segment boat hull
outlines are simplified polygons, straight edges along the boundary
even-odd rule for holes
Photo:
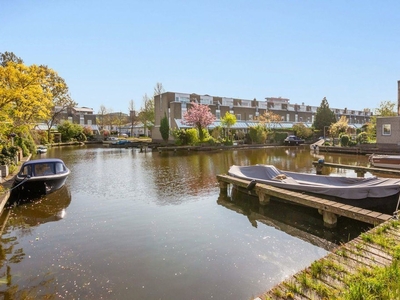
[[[400,156],[392,155],[372,155],[369,159],[370,162],[373,167],[387,168],[394,169],[400,169]]]
[[[391,214],[396,210],[398,200],[400,193],[400,180],[388,178],[378,178],[374,177],[368,178],[353,178],[329,176],[299,173],[279,170],[273,166],[263,165],[257,165],[255,166],[232,166],[228,173],[231,176],[236,177],[249,182],[249,186],[252,181],[306,194],[353,206]],[[250,189],[240,189],[248,194]]]
[[[23,164],[19,173],[15,177],[12,188],[11,197],[15,201],[32,199],[55,192],[56,191],[63,187],[70,172],[70,171],[60,159],[51,159],[41,159],[29,161]]]

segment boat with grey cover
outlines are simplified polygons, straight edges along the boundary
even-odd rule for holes
[[[242,166],[232,165],[228,171],[228,175],[255,183],[261,183],[293,191],[302,192],[354,206],[371,209],[375,207],[387,207],[391,213],[396,209],[396,205],[400,192],[400,179],[371,177],[365,178],[358,178],[339,176],[331,176],[285,171],[280,170],[272,165],[260,165]]]

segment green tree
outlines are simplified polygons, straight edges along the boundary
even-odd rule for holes
[[[226,112],[224,117],[221,118],[221,124],[224,126],[226,126],[227,131],[225,135],[226,137],[227,135],[229,139],[229,133],[231,126],[235,125],[237,121],[236,117],[235,115],[228,112]],[[232,139],[232,135],[230,139],[231,141]]]
[[[330,126],[329,131],[332,137],[339,137],[341,134],[346,133],[349,127],[348,124],[348,120],[346,116],[341,116],[340,120]]]
[[[375,115],[371,117],[371,121],[368,123],[366,128],[366,132],[368,136],[368,140],[373,141],[377,140],[376,139],[376,116],[383,117],[397,116],[396,115],[395,109],[396,103],[389,101],[381,101],[379,108],[376,108],[374,112]]]
[[[310,138],[313,134],[313,132],[310,128],[306,127],[303,123],[298,123],[294,125],[293,126],[293,130],[296,136],[297,136],[304,139]]]
[[[160,124],[160,132],[163,139],[166,143],[168,141],[170,128],[169,127],[168,119],[166,115],[166,113],[164,113],[164,117],[161,119]]]
[[[390,116],[395,116],[397,115],[395,109],[396,103],[389,101],[381,101],[379,108],[376,108],[374,113],[376,117],[377,116],[383,116],[381,117]]]
[[[138,116],[139,120],[143,123],[145,135],[148,135],[146,130],[150,130],[153,128],[155,120],[154,102],[154,98],[149,98],[146,93],[143,97],[143,103],[140,111]]]
[[[317,108],[317,113],[316,111],[315,119],[313,125],[313,127],[317,130],[323,131],[326,126],[330,126],[331,124],[336,122],[336,118],[333,112],[329,107],[329,104],[326,98],[327,97],[324,97],[321,103],[320,107]]]
[[[83,128],[78,124],[74,124],[68,121],[64,121],[56,127],[61,134],[61,141],[66,142],[74,140],[82,141],[84,135],[83,130]]]
[[[264,125],[258,124],[258,125],[250,127],[249,130],[249,135],[252,142],[253,143],[261,144],[265,142],[267,137],[267,133]]]
[[[48,130],[47,134],[49,143],[51,139],[51,129],[53,125],[57,124],[61,121],[60,116],[65,113],[67,109],[78,105],[70,96],[68,87],[64,79],[59,76],[56,72],[44,65],[43,67],[46,73],[47,81],[47,87],[50,91],[52,96],[52,101],[50,113],[49,117],[46,122]]]

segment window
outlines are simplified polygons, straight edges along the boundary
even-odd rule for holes
[[[220,111],[221,110],[216,110],[216,119],[219,120],[220,118],[220,114],[221,116]]]
[[[249,114],[249,120],[253,120],[253,115],[251,114]]]
[[[204,105],[209,105],[213,104],[213,97],[209,96],[200,96],[200,103]]]
[[[383,124],[382,127],[382,135],[391,135],[391,124]]]
[[[233,107],[233,98],[222,98],[222,105],[225,106]]]
[[[237,114],[236,117],[236,119],[240,121],[241,119],[241,114]]]
[[[241,100],[241,105],[244,107],[251,107],[251,101],[249,100]]]

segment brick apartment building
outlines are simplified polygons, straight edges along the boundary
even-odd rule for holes
[[[260,116],[266,112],[270,111],[281,116],[281,122],[275,125],[284,128],[290,128],[296,123],[302,123],[309,127],[312,126],[318,106],[312,106],[303,104],[291,104],[289,99],[277,97],[268,97],[261,101],[255,99],[249,100],[225,97],[219,97],[207,95],[203,95],[169,92],[154,96],[155,118],[155,125],[152,134],[153,140],[162,140],[159,129],[161,120],[166,113],[171,130],[183,128],[189,128],[182,121],[184,113],[190,108],[192,101],[209,106],[211,111],[216,117],[216,121],[208,128],[213,128],[221,124],[220,119],[228,112],[235,115],[237,119],[237,123],[232,128],[237,129],[247,132],[248,128],[257,124]],[[357,128],[370,121],[372,114],[368,109],[360,111],[346,108],[343,109],[331,108],[338,120],[342,116],[346,116],[349,121],[349,125]]]

